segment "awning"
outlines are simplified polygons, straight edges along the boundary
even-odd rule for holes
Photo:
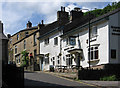
[[[81,49],[72,49],[67,51],[72,54],[77,53],[82,53],[83,50]]]

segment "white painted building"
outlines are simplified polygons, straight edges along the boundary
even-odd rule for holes
[[[88,20],[85,16],[84,19],[78,19],[61,26],[56,26],[43,34],[43,35],[39,37],[40,43],[40,62],[41,70],[50,70],[50,66],[52,65],[55,67],[59,65],[62,66],[66,66],[69,68],[73,67],[74,66],[80,66],[85,67],[83,68],[89,67],[89,62],[88,53],[89,45],[88,38],[89,40],[88,34],[89,36],[89,29]],[[109,64],[120,64],[120,9],[118,9],[116,10],[111,12],[97,18],[92,19],[90,22],[91,33],[90,46],[90,66],[93,68],[104,68],[104,65]],[[83,22],[82,24],[80,23]]]

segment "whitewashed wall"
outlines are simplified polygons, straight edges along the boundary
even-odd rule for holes
[[[91,62],[91,66],[94,66],[108,63],[109,59],[108,61],[108,22],[104,22],[102,23],[97,25],[98,31],[98,36],[93,38],[97,40],[92,42],[91,41],[91,45],[97,45],[95,44],[99,45],[99,61],[97,62]],[[66,56],[68,54],[67,50],[64,50],[65,49],[69,48],[68,50],[72,48],[71,47],[77,48],[81,47],[82,50],[83,48],[83,57],[80,63],[83,67],[87,67],[89,66],[88,61],[88,44],[86,42],[88,38],[88,30],[86,29],[83,30],[85,31],[78,31],[75,33],[74,34],[72,33],[73,36],[75,36],[79,35],[80,47],[78,44],[78,36],[76,39],[76,44],[75,46],[67,45],[66,44],[66,38],[64,38],[62,43],[63,43],[62,47],[63,49],[62,48],[63,58],[64,56],[65,60],[62,61],[62,64],[65,65],[66,65]],[[74,59],[73,61],[73,65],[75,65]]]
[[[49,53],[49,65],[45,65],[45,61],[43,64],[44,70],[49,70],[49,66],[54,64],[52,62],[51,59],[51,58],[55,57],[55,65],[58,65],[57,62],[58,57],[57,56],[59,55],[60,51],[60,37],[58,36],[60,36],[62,32],[56,32],[54,33],[49,36],[47,36],[41,40],[40,41],[40,54],[45,54]],[[44,44],[44,39],[49,37],[49,44],[47,45]],[[58,37],[58,45],[54,45],[54,38],[55,38]]]

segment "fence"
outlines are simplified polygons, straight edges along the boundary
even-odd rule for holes
[[[3,66],[3,75],[2,73],[3,79],[2,78],[3,82],[2,88],[24,88],[24,69],[19,67],[17,67],[13,65],[5,65],[7,66]]]

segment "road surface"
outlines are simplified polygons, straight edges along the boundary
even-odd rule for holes
[[[36,73],[38,72],[25,72],[24,75],[25,80],[24,81],[25,88],[97,88],[94,86],[90,86],[92,85],[76,82],[74,81],[61,78],[55,76],[47,73],[42,72]]]

